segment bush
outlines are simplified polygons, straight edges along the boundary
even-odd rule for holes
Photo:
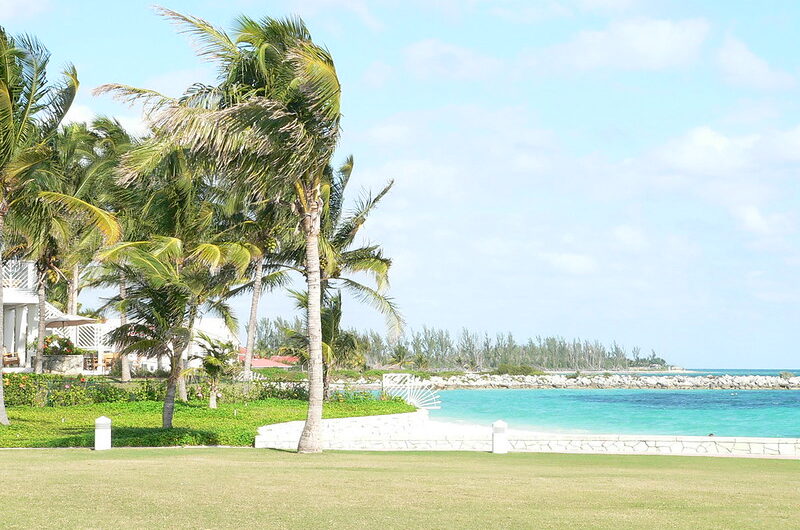
[[[85,386],[72,385],[66,382],[63,386],[50,389],[48,393],[48,405],[53,406],[65,406],[86,405],[94,403]]]
[[[545,375],[544,371],[531,367],[531,366],[515,365],[501,363],[493,373],[497,375],[521,375],[525,376],[534,375]]]
[[[255,368],[253,371],[265,377],[271,381],[285,381],[289,382],[304,381],[307,379],[306,372],[298,370],[291,370],[280,368]]]
[[[138,401],[160,401],[164,399],[166,394],[166,382],[158,380],[147,380],[137,382],[137,386],[133,392],[133,400]]]
[[[43,339],[44,345],[43,353],[46,355],[80,355],[84,354],[84,350],[77,348],[69,338],[58,336],[60,335],[48,335]]]
[[[796,376],[795,375],[793,372],[783,371],[779,373],[779,377],[783,379],[790,379]]]

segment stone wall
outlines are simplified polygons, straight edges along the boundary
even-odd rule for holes
[[[83,355],[43,355],[42,360],[43,370],[46,372],[67,375],[81,375],[83,368]]]
[[[655,454],[717,456],[800,458],[800,439],[693,436],[546,434],[509,430],[508,435],[510,452],[537,452],[651,455]],[[491,428],[478,426],[445,423],[430,421],[425,410],[413,413],[323,420],[323,448],[331,450],[404,451],[479,451],[488,452],[492,450]],[[259,427],[255,444],[256,448],[296,449],[304,422],[298,421]]]

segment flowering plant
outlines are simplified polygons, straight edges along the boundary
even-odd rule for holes
[[[56,335],[49,335],[44,338],[44,355],[75,355],[80,353],[73,343],[69,338],[63,337]]]

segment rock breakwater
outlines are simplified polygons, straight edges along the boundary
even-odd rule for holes
[[[598,374],[571,376],[556,374],[525,376],[510,375],[467,374],[459,376],[443,377],[433,376],[427,382],[436,389],[516,388],[541,389],[597,388],[604,389],[620,388],[629,389],[728,389],[733,390],[764,389],[775,389],[800,390],[800,377],[787,378],[775,376],[747,375],[696,376],[676,375],[645,375],[616,374],[604,375]]]

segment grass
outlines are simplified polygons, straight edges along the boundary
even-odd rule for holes
[[[114,527],[137,528],[540,528],[783,528],[800,526],[800,461],[681,457],[529,454],[494,455],[478,453],[330,453],[310,455],[251,449],[120,449],[99,453],[86,450],[26,450],[0,451],[2,524],[4,528]]]
[[[10,407],[8,411],[12,426],[0,428],[0,447],[93,447],[94,420],[103,414],[113,420],[113,444],[120,447],[131,446],[218,445],[252,446],[257,428],[266,424],[305,419],[307,402],[296,400],[270,399],[246,403],[222,404],[215,411],[200,403],[177,404],[172,430],[160,429],[162,403],[149,401],[99,404],[67,407]],[[370,400],[359,402],[333,402],[325,404],[324,417],[341,417],[396,413],[414,410],[411,406],[398,402]]]

